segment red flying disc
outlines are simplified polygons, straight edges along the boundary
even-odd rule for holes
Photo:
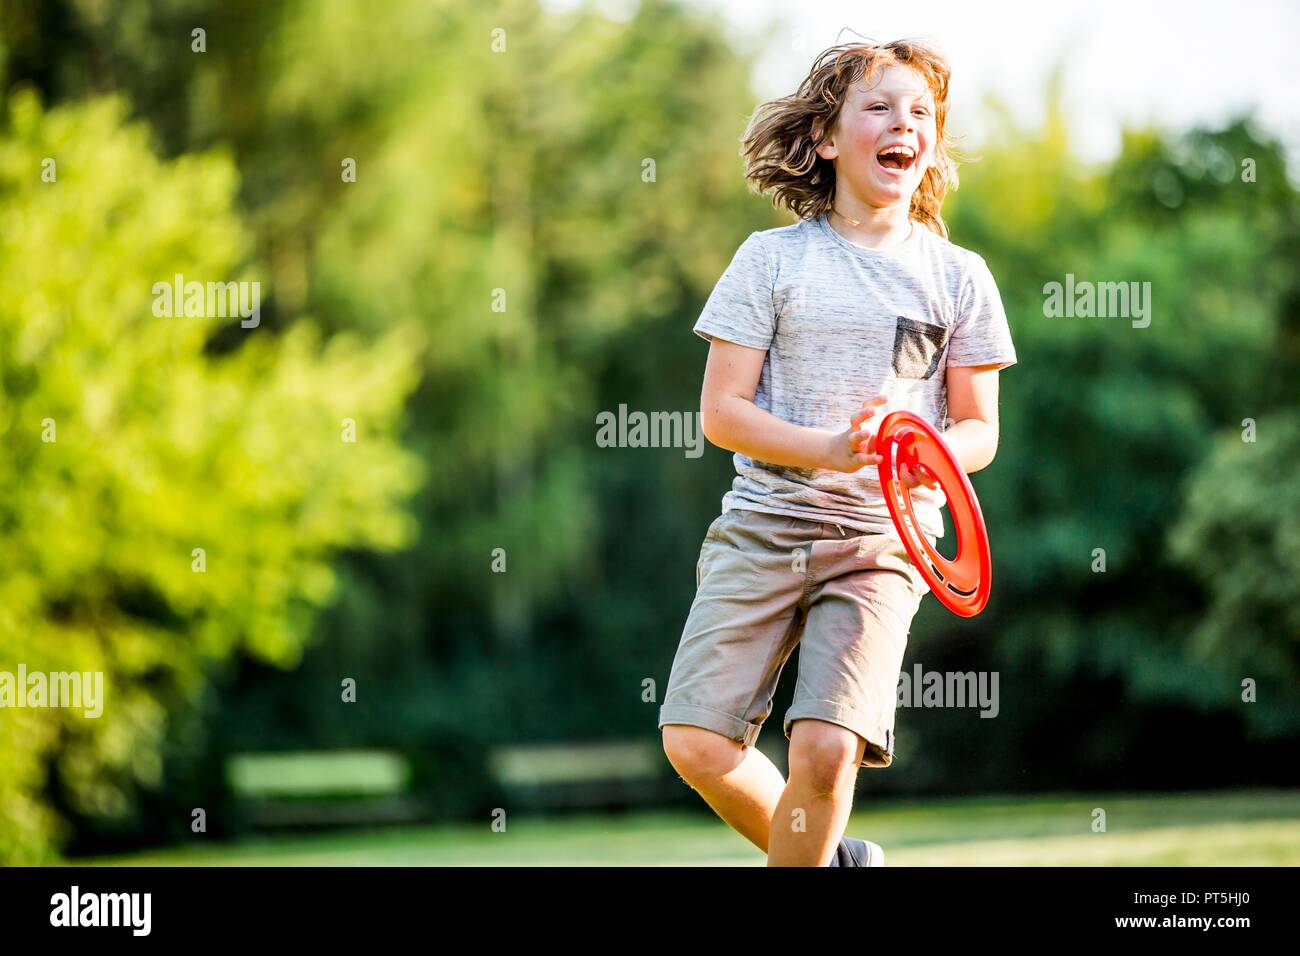
[[[991,552],[986,528],[973,486],[940,435],[927,421],[910,411],[900,410],[885,416],[875,437],[875,452],[883,457],[878,467],[879,479],[889,510],[907,552],[938,600],[954,613],[970,618],[984,609],[991,589]],[[951,561],[935,551],[922,532],[913,510],[910,491],[897,476],[903,464],[915,471],[919,468],[938,482],[944,493],[957,532],[956,556]]]

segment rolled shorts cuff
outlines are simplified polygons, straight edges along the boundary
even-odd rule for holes
[[[840,725],[854,732],[866,741],[861,767],[884,768],[891,765],[893,757],[893,731],[891,727],[884,727],[866,717],[860,709],[827,700],[805,700],[791,706],[784,716],[783,727],[785,735],[789,740],[793,722],[798,719],[813,718]]]
[[[660,729],[666,724],[686,724],[710,730],[749,746],[753,746],[761,729],[761,724],[747,722],[730,714],[697,705],[677,704],[661,705],[658,725]]]

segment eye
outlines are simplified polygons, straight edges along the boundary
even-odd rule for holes
[[[886,104],[877,103],[867,108],[870,110],[887,109]]]
[[[922,107],[918,107],[913,110],[913,112],[923,116],[930,114],[927,108]]]

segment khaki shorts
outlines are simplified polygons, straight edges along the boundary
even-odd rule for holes
[[[844,726],[866,740],[862,767],[887,767],[892,763],[897,689],[910,624],[927,587],[896,534],[865,534],[827,523],[732,508],[712,523],[703,543],[697,568],[697,590],[674,661],[657,724],[687,724],[707,729],[752,746],[771,710],[778,680],[785,663],[802,639],[795,696],[782,725],[788,739],[795,719],[814,718]]]

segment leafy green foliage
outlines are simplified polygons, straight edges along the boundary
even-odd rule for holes
[[[225,318],[155,316],[152,288],[178,274],[202,281],[254,280],[248,231],[232,209],[237,175],[227,158],[199,154],[168,163],[155,159],[144,128],[124,125],[122,102],[105,98],[45,113],[33,94],[12,97],[0,145],[0,432],[6,452],[0,465],[0,665],[7,671],[104,671],[106,706],[98,720],[67,710],[5,710],[0,722],[0,858],[27,859],[39,855],[58,831],[42,800],[47,757],[62,798],[74,812],[112,815],[126,808],[133,786],[160,780],[158,752],[170,708],[181,708],[201,687],[204,662],[241,654],[287,666],[297,662],[313,615],[335,592],[331,557],[346,548],[392,549],[410,542],[415,526],[400,505],[419,483],[419,463],[394,442],[405,397],[414,386],[416,338],[399,328],[371,347],[350,335],[325,341],[304,321],[281,336]],[[214,355],[208,348],[222,331],[243,338],[239,345]],[[55,158],[56,180],[41,181],[42,159]],[[357,441],[343,441],[345,418],[356,421]]]

